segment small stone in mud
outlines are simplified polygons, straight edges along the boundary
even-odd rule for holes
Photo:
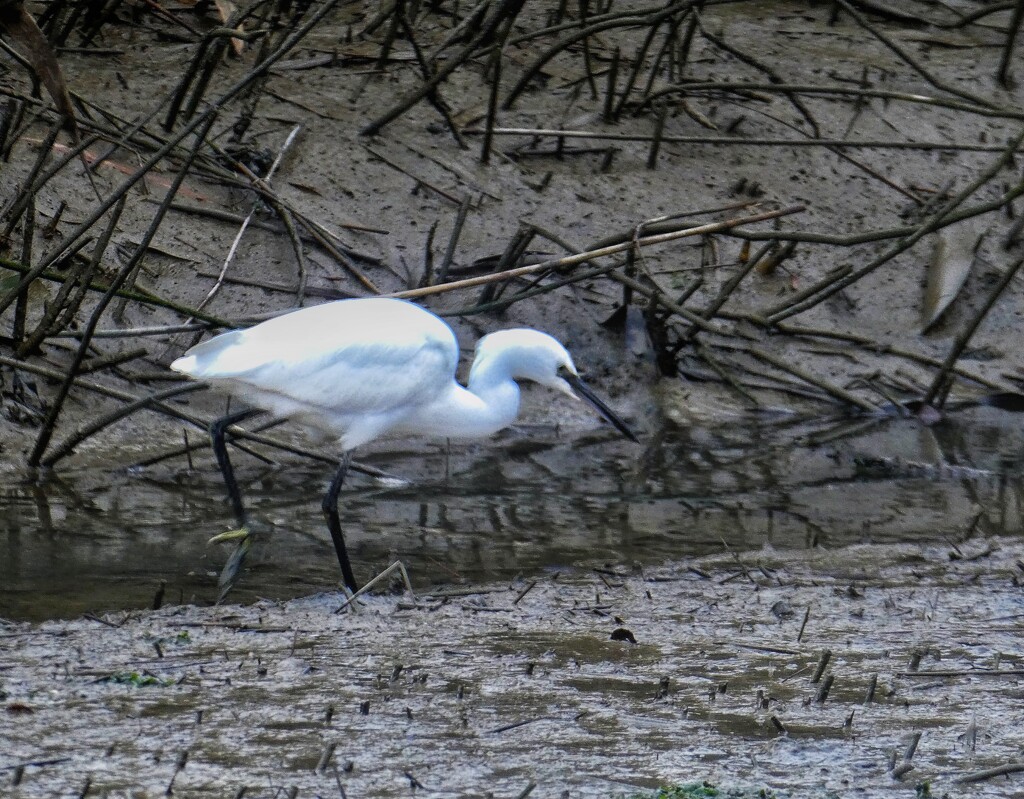
[[[627,641],[635,645],[637,642],[633,634],[628,628],[620,627],[613,631],[610,636],[610,639],[616,641]]]
[[[771,606],[771,613],[781,620],[792,617],[795,612],[789,603],[784,600],[779,600]]]

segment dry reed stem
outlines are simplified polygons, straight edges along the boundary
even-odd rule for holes
[[[778,210],[711,223],[678,231],[644,237],[635,241],[629,241],[577,254],[487,275],[411,290],[392,293],[387,296],[409,299],[504,281],[544,271],[564,269],[602,257],[628,251],[636,246],[650,246],[680,239],[728,230],[740,226],[803,212],[804,207],[797,205]]]

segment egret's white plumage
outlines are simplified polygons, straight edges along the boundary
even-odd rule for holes
[[[225,333],[195,347],[170,365],[172,369],[202,380],[276,416],[290,418],[338,438],[344,451],[376,438],[428,398],[435,398],[449,388],[458,360],[458,346],[453,332],[441,319],[410,303],[388,299],[367,299],[323,304],[273,318],[252,328]]]
[[[520,391],[516,379],[531,380],[574,397],[580,394],[623,434],[633,437],[626,426],[581,382],[569,352],[554,338],[533,329],[504,330],[485,336],[478,343],[466,388],[454,379],[460,353],[454,333],[439,317],[409,302],[384,297],[336,301],[286,314],[248,329],[232,331],[195,346],[171,364],[171,368],[217,387],[274,416],[293,420],[337,438],[344,453],[385,434],[420,434],[447,437],[485,437],[513,423],[519,412]],[[220,433],[218,457],[241,524],[244,515]],[[328,500],[336,501],[344,470],[334,480],[323,507],[332,523]],[[336,507],[331,534],[339,548]],[[348,565],[342,543],[338,553],[344,571]]]
[[[503,330],[480,339],[466,388],[455,381],[459,352],[455,334],[439,317],[410,302],[384,298],[334,301],[280,316],[248,329],[228,332],[196,346],[171,364],[171,368],[220,388],[277,417],[289,418],[338,438],[343,451],[352,449],[385,434],[421,434],[455,438],[487,436],[514,422],[519,409],[519,391],[515,379],[530,379],[574,397],[573,390],[557,371],[578,374],[568,351],[552,337],[532,329]]]

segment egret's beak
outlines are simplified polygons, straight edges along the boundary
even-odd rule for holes
[[[588,402],[598,413],[602,417],[623,435],[635,443],[640,441],[623,420],[614,413],[603,400],[598,397],[582,380],[578,375],[574,375],[562,370],[562,376],[566,382],[580,397]]]

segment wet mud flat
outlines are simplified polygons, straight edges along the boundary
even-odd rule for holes
[[[631,3],[615,28],[593,30],[576,47],[548,17],[556,4],[525,4],[510,45],[496,62],[483,50],[440,87],[465,150],[429,103],[420,103],[375,136],[364,135],[380,113],[423,84],[417,46],[449,58],[471,10],[428,6],[394,42],[375,4],[340,9],[271,70],[259,68],[260,46],[214,62],[193,98],[222,108],[207,145],[239,127],[239,158],[285,156],[270,193],[225,167],[202,142],[159,165],[153,155],[193,119],[148,122],[142,138],[113,120],[158,117],[209,40],[162,18],[110,17],[90,52],[76,32],[60,59],[73,89],[103,111],[110,126],[85,160],[109,159],[89,180],[73,168],[41,173],[69,153],[51,116],[11,139],[1,191],[12,238],[3,302],[24,306],[25,335],[44,347],[5,361],[0,469],[10,476],[30,461],[91,463],[119,448],[115,469],[142,458],[140,442],[178,447],[183,412],[196,430],[224,411],[222,400],[192,395],[188,405],[158,403],[170,374],[165,367],[200,330],[179,330],[212,297],[203,325],[224,328],[316,300],[424,288],[508,266],[597,248],[611,234],[626,242],[666,221],[686,225],[757,210],[805,208],[781,222],[700,235],[698,244],[645,249],[638,289],[628,260],[600,261],[617,276],[553,271],[500,290],[499,314],[479,287],[447,288],[428,305],[452,320],[465,347],[497,326],[535,325],[561,337],[621,410],[658,439],[664,417],[685,429],[724,405],[710,390],[719,383],[738,407],[804,400],[880,413],[895,399],[931,397],[951,373],[962,378],[954,394],[1020,391],[1020,231],[1012,205],[1024,188],[1010,155],[1018,146],[1021,87],[993,85],[1007,19],[965,28],[942,7],[920,6],[932,29],[800,3],[704,4],[700,21],[681,3],[668,20]],[[358,613],[335,614],[339,596],[214,608],[186,605],[37,624],[0,622],[0,797],[159,796],[633,795],[664,784],[700,782],[801,796],[1008,796],[1020,791],[1020,549],[1016,538],[880,545],[940,517],[957,530],[1020,531],[1020,498],[1001,490],[1001,465],[978,491],[971,481],[946,501],[940,484],[912,495],[900,481],[869,500],[844,448],[771,464],[698,429],[694,439],[728,446],[651,449],[649,472],[598,474],[605,500],[570,492],[585,459],[554,449],[508,459],[504,495],[489,500],[467,475],[442,502],[409,491],[386,511],[368,498],[348,498],[366,563],[378,564],[391,546],[448,564],[461,543],[488,575],[498,561],[535,576],[423,596],[373,599]],[[140,489],[91,485],[80,465],[41,486],[14,486],[1,501],[0,601],[40,607],[40,585],[59,586],[71,571],[125,584],[110,557],[145,565],[145,594],[185,570],[215,571],[197,547],[224,515],[222,488],[178,456]],[[305,474],[266,475],[267,565],[297,540],[303,578],[331,564],[302,513],[318,516]],[[108,284],[91,285],[79,309],[57,290],[72,285],[57,268],[19,289],[21,275],[79,247],[75,281],[88,263],[144,293],[123,294],[90,341],[77,338]],[[635,538],[651,563],[658,529],[678,532],[683,520],[728,551],[636,569]],[[925,271],[962,277],[958,299],[926,335],[921,325]],[[543,572],[533,554],[555,543],[614,565]],[[301,230],[332,229],[344,252],[288,234],[260,197],[300,219]],[[85,349],[93,360],[51,426],[37,426]],[[502,103],[489,165],[477,144],[492,85]],[[959,441],[940,438],[913,463],[962,465]],[[768,498],[777,550],[744,551],[765,515],[755,500]],[[838,518],[860,520],[872,545],[834,546]],[[189,153],[200,156],[164,217],[155,208]],[[87,230],[99,193],[133,199]],[[16,101],[35,114],[28,74],[12,70]],[[206,30],[220,23],[199,4],[179,17]],[[471,549],[495,519],[516,535]],[[786,477],[765,491],[735,465]],[[113,412],[139,401],[175,421]],[[231,88],[262,74],[250,104]],[[841,487],[823,465],[833,459],[848,473]],[[778,545],[808,530],[806,552]],[[672,482],[692,473],[718,491]],[[940,227],[968,252],[935,241]],[[563,416],[568,427],[591,429],[587,418]],[[608,97],[626,114],[605,120]],[[962,333],[984,317],[967,350]],[[543,500],[523,510],[528,489]]]
[[[1024,788],[1024,774],[1013,772],[1024,738],[1021,712],[1024,542],[994,537],[952,545],[864,544],[835,550],[727,552],[640,570],[623,566],[551,571],[536,577],[418,596],[372,597],[356,612],[335,612],[343,598],[334,592],[299,600],[208,608],[181,606],[38,624],[0,622],[0,793],[15,799],[61,796],[358,796],[435,795],[634,796],[667,785],[706,781],[723,789],[770,790],[781,796],[1008,796]]]

